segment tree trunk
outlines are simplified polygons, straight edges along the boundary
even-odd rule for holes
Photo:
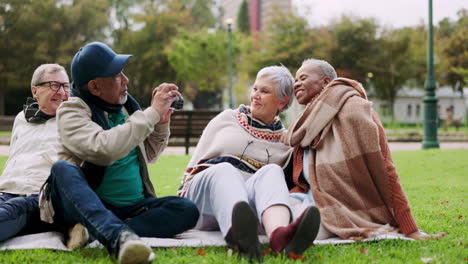
[[[392,123],[396,122],[395,121],[395,119],[394,108],[395,98],[390,98],[389,102],[390,106],[391,122]]]
[[[0,116],[3,115],[5,115],[5,107],[4,96],[4,92],[2,91],[0,91]]]

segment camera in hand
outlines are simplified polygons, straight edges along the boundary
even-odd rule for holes
[[[184,102],[184,101],[182,96],[180,96],[179,98],[178,96],[178,100],[173,102],[170,107],[174,109],[179,110],[183,108]]]

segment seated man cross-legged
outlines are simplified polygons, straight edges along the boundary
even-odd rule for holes
[[[176,196],[156,198],[154,190],[148,173],[147,162],[155,162],[167,145],[169,134],[169,120],[173,111],[169,106],[180,97],[177,86],[170,84],[162,84],[153,91],[151,105],[144,111],[140,110],[140,106],[127,91],[128,78],[122,71],[131,55],[117,54],[105,44],[98,42],[92,42],[80,49],[73,58],[71,66],[72,80],[72,97],[57,110],[57,118],[59,133],[59,161],[53,165],[50,176],[41,194],[41,219],[67,224],[80,223],[86,227],[90,235],[102,243],[111,254],[115,254],[121,263],[146,263],[151,261],[154,255],[151,249],[138,236],[168,238],[192,228],[196,224],[199,214],[197,208],[190,200]]]

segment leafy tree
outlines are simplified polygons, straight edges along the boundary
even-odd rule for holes
[[[125,72],[129,79],[129,87],[130,91],[142,105],[148,105],[151,99],[148,95],[150,94],[154,87],[164,82],[174,82],[176,78],[174,69],[169,64],[166,50],[171,39],[177,35],[180,29],[187,28],[192,24],[193,20],[188,9],[179,3],[166,0],[148,1],[152,3],[145,3],[144,8],[140,13],[132,15],[132,19],[142,27],[136,31],[131,28],[122,31],[121,36],[121,41],[114,44],[115,50],[122,53],[127,53],[134,54],[125,68]]]
[[[8,100],[5,101],[5,114],[14,115],[21,109],[26,96],[30,96],[30,82],[33,71],[41,64],[46,63],[56,62],[68,68],[73,55],[82,45],[91,40],[99,39],[104,37],[104,30],[107,25],[108,0],[87,0],[63,1],[45,0],[41,1],[25,0],[2,0],[0,4],[0,37],[1,41],[0,52],[0,101],[8,95]],[[3,109],[0,102],[0,113]]]
[[[454,23],[447,17],[446,17],[439,22],[438,28],[436,28],[436,30],[437,34],[441,37],[446,38],[450,37],[451,34],[455,31],[456,27],[455,23]]]
[[[461,77],[462,77],[465,83],[465,85],[468,81],[468,68],[460,68],[454,67],[453,70],[453,72],[457,74]]]
[[[452,33],[448,39],[446,47],[443,50],[443,54],[447,59],[448,63],[445,65],[444,69],[446,73],[443,77],[443,81],[458,90],[462,91],[467,84],[466,71],[468,67],[468,9],[463,9],[458,12],[459,18]]]
[[[227,70],[227,45],[226,34],[223,30],[212,33],[206,31],[192,32],[183,32],[171,42],[168,55],[170,64],[175,70],[177,75],[177,79],[184,84],[184,91],[188,99],[194,102],[194,108],[209,108],[210,103],[216,107],[221,108],[221,97],[223,88],[226,87],[228,73]],[[234,34],[233,47],[234,69],[236,69],[237,62],[235,63],[240,51],[239,43],[241,42],[240,37]],[[209,104],[207,100],[211,101]]]
[[[410,70],[412,74],[411,82],[418,88],[423,89],[425,81],[427,77],[427,32],[426,25],[422,24],[414,27],[407,27],[401,30],[404,34],[408,35],[410,39],[408,56],[407,59],[411,66]],[[439,69],[437,63],[436,66],[435,70]],[[439,74],[436,70],[436,76]],[[441,42],[436,42],[439,44]]]
[[[175,3],[180,6],[180,10],[183,11],[188,10],[189,14],[192,18],[192,22],[190,26],[191,30],[198,30],[202,28],[209,27],[214,27],[216,23],[216,18],[213,12],[212,12],[215,6],[215,0],[173,0],[169,1],[165,0],[160,2],[159,6],[165,6],[169,2]]]
[[[428,50],[427,35],[427,24],[421,24],[413,27],[407,27],[403,29],[410,37],[410,50],[408,54],[408,61],[411,61],[411,67],[412,77],[410,82],[415,88],[423,89],[425,81],[427,77],[427,55]],[[448,44],[448,37],[454,31],[453,24],[448,19],[444,19],[439,23],[439,27],[434,27],[434,72],[436,80],[442,85],[445,84],[444,77],[447,71],[445,69],[449,64],[447,58],[443,53]]]
[[[191,10],[191,14],[195,22],[192,24],[192,28],[197,30],[201,28],[209,27],[210,28],[214,27],[216,23],[216,19],[212,11],[215,4],[215,0],[185,0],[188,2],[187,7]]]
[[[239,9],[237,17],[237,29],[241,32],[248,35],[250,34],[250,22],[249,13],[248,4],[246,0],[243,0]]]
[[[178,36],[180,31],[191,31],[198,30],[202,27],[207,27],[212,26],[214,22],[214,18],[209,7],[213,1],[211,0],[141,0],[139,12],[131,14],[131,19],[136,27],[122,28],[120,33],[121,37],[120,41],[115,43],[115,48],[121,52],[126,53],[130,53],[134,55],[126,67],[125,71],[130,80],[129,86],[132,94],[144,105],[148,105],[151,98],[147,95],[151,93],[152,89],[161,83],[166,82],[177,82],[177,77],[175,69],[169,64],[168,53],[171,48],[171,43],[172,39]]]
[[[326,44],[325,40],[319,39],[309,27],[306,20],[293,14],[286,14],[281,12],[270,21],[263,35],[260,35],[261,43],[257,43],[257,50],[253,51],[252,58],[248,68],[249,75],[254,78],[258,70],[267,66],[282,64],[290,69],[292,72],[299,67],[304,59],[308,58],[320,53],[321,49],[325,48]]]
[[[339,76],[351,78],[363,83],[365,83],[367,74],[369,71],[371,65],[377,65],[375,58],[379,53],[384,52],[377,46],[377,32],[378,26],[374,19],[366,19],[347,16],[342,16],[340,20],[336,23],[331,24],[330,29],[333,33],[333,37],[334,43],[333,47],[330,51],[330,58]]]
[[[145,0],[110,0],[111,4],[110,9],[113,16],[113,23],[111,23],[112,38],[113,42],[120,42],[124,32],[129,30],[131,26],[135,26],[135,21],[132,19],[134,14],[137,14],[143,7]]]
[[[177,82],[189,100],[194,100],[196,107],[205,106],[209,97],[218,105],[222,88],[227,86],[227,45],[225,32],[208,33],[207,27],[222,27],[220,21],[221,11],[216,18],[213,13],[215,0],[0,0],[0,114],[17,114],[26,96],[30,94],[30,81],[32,73],[37,66],[43,63],[57,62],[69,69],[71,58],[80,47],[91,41],[103,41],[111,45],[117,52],[135,54],[125,70],[130,79],[130,90],[144,106],[150,102],[148,95],[155,86],[163,82]],[[427,41],[425,25],[393,30],[379,27],[374,20],[346,16],[324,27],[310,28],[305,19],[277,10],[276,16],[266,23],[264,32],[254,37],[235,33],[248,30],[248,4],[244,0],[238,15],[238,31],[234,31],[234,57],[235,87],[238,94],[245,94],[245,87],[249,85],[259,69],[266,66],[284,64],[294,73],[304,59],[314,57],[328,60],[335,66],[340,76],[352,78],[364,83],[373,85],[378,96],[386,101],[393,101],[397,91],[406,83],[411,82],[422,88],[426,75],[426,57]],[[441,85],[450,85],[458,90],[466,87],[468,62],[468,17],[466,9],[461,9],[455,22],[446,17],[435,29],[436,76]],[[374,78],[366,78],[368,72],[373,72]]]
[[[382,32],[380,38],[377,40],[379,51],[373,59],[373,65],[369,65],[369,69],[373,73],[372,84],[376,93],[377,97],[386,101],[389,102],[391,114],[393,118],[393,106],[398,92],[408,80],[413,77],[412,62],[409,58],[410,56],[410,45],[411,37],[408,31],[404,30],[387,30]]]

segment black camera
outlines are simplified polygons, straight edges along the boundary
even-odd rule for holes
[[[178,100],[173,102],[170,107],[176,110],[179,110],[183,108],[184,102],[183,97],[181,96],[177,97],[179,98]]]

